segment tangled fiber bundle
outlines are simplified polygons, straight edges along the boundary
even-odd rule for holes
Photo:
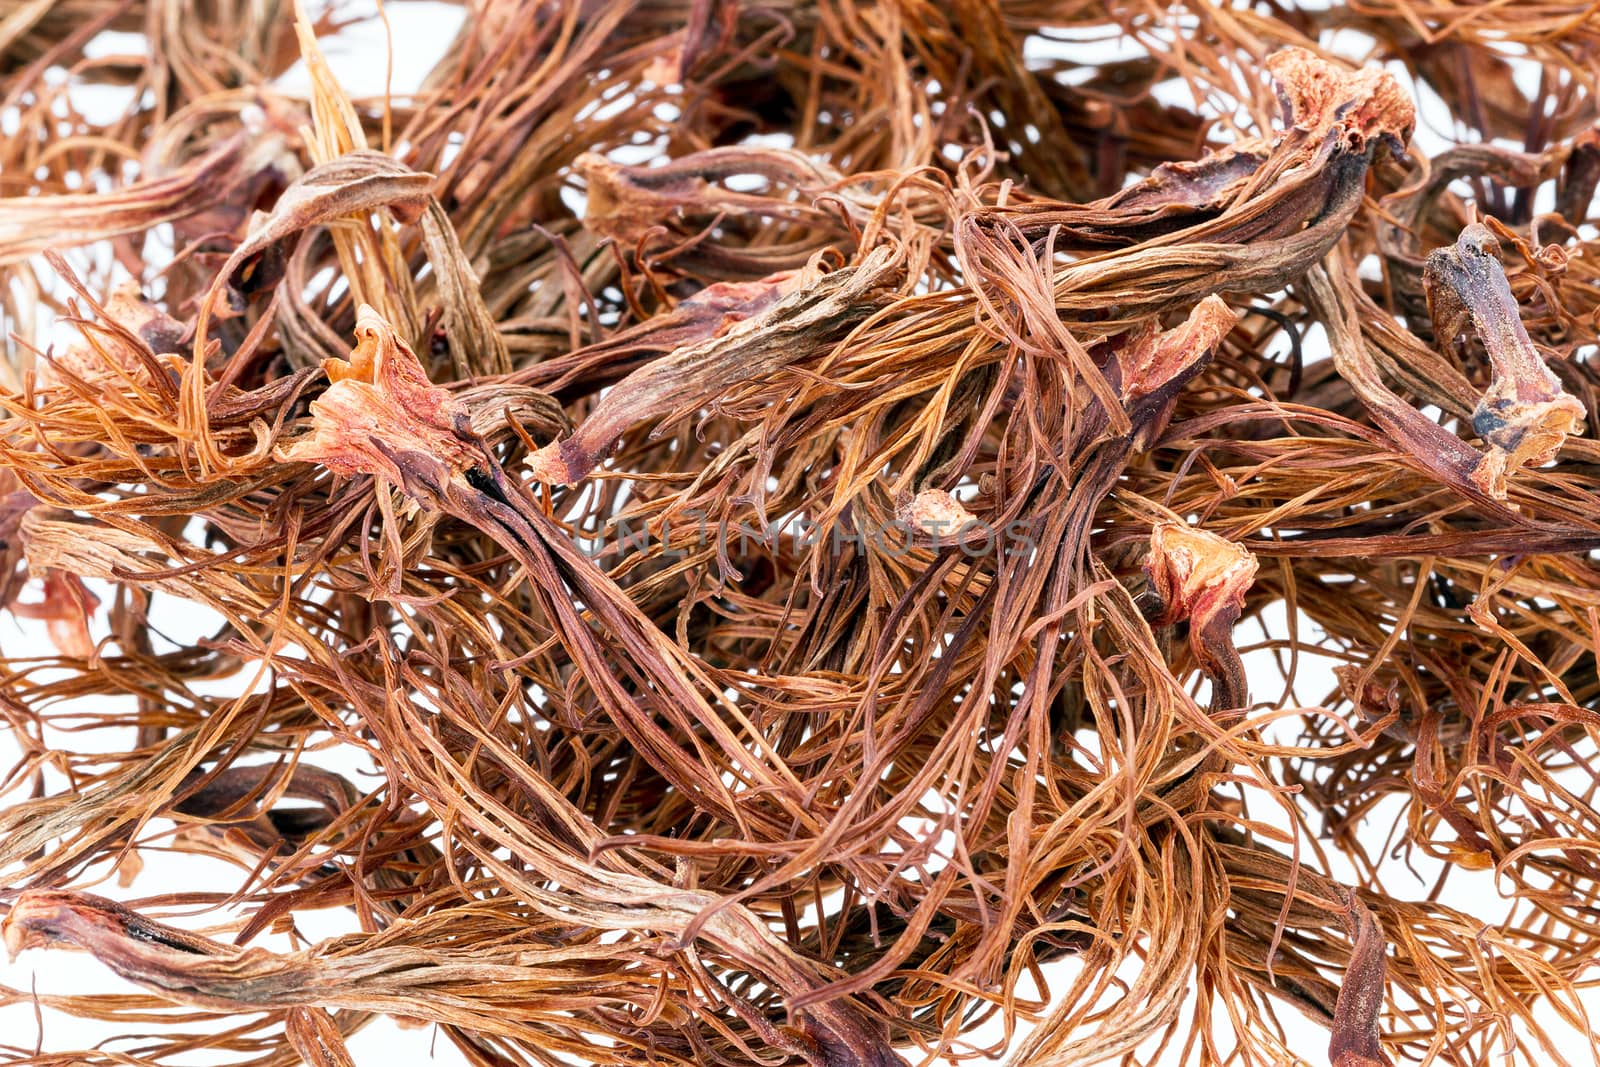
[[[9,337],[0,398],[0,603],[45,625],[57,655],[4,660],[0,705],[17,748],[0,825],[2,935],[10,952],[84,950],[145,993],[4,989],[6,1001],[98,1020],[134,1037],[72,1052],[72,1029],[0,1037],[11,1064],[351,1064],[345,1039],[380,1015],[433,1026],[474,1064],[740,1064],[866,1067],[1008,1057],[1013,1064],[1591,1063],[1582,989],[1600,951],[1600,575],[1598,15],[1587,0],[1372,0],[1320,10],[1216,0],[474,0],[442,60],[406,93],[352,100],[321,51],[358,13],[226,0],[0,0],[0,305]],[[230,872],[228,893],[139,881],[140,858],[179,850]],[[1429,153],[1413,141],[1422,101],[1454,125]],[[173,642],[162,622],[186,611],[214,632]],[[1327,1050],[1287,1037],[1296,1015],[1327,1029]],[[302,938],[298,920],[335,914],[342,936]],[[82,113],[89,89],[121,100],[108,116]],[[310,95],[279,88],[291,66],[309,76]]]

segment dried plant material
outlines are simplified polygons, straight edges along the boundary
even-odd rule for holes
[[[1416,120],[1412,101],[1389,72],[1373,69],[1347,71],[1302,48],[1287,48],[1267,58],[1264,68],[1273,76],[1278,95],[1283,104],[1285,122],[1295,130],[1351,153],[1364,153],[1372,140],[1385,137],[1397,151],[1409,141]]]
[[[855,325],[885,303],[904,276],[898,253],[889,247],[880,247],[865,255],[860,263],[805,281],[782,276],[766,279],[765,289],[792,292],[746,318],[732,319],[725,311],[717,331],[706,340],[679,346],[622,380],[601,401],[570,438],[546,446],[530,456],[527,463],[535,480],[561,486],[581,480],[603,459],[626,430],[645,419],[681,413],[698,401],[802,360],[823,358]]]
[[[911,527],[934,535],[959,536],[963,530],[977,521],[974,515],[947,491],[935,489],[925,489],[903,503],[896,511],[897,519]]]
[[[357,1031],[387,1017],[486,1065],[866,1067],[935,1063],[1543,1067],[1590,1042],[1600,876],[1600,478],[1592,417],[1600,401],[1600,119],[1594,14],[1583,3],[955,3],[492,2],[468,6],[430,71],[384,60],[385,23],[347,6],[0,0],[0,603],[20,623],[1,632],[0,705],[15,752],[0,805],[0,933],[21,968],[76,948],[137,989],[0,989],[27,1036],[0,1035],[0,1059],[20,1065],[350,1067]],[[211,880],[163,885],[160,851],[180,852]],[[389,93],[353,98],[344,60],[389,77]],[[421,42],[406,4],[386,7],[393,38]],[[90,1042],[61,1013],[105,1027]]]
[[[1209,533],[1181,523],[1167,522],[1157,525],[1152,532],[1150,554],[1145,566],[1155,607],[1151,620],[1154,625],[1168,625],[1181,620],[1189,621],[1189,641],[1196,659],[1217,687],[1215,706],[1224,709],[1239,708],[1248,700],[1244,665],[1232,642],[1232,631],[1244,608],[1247,595],[1258,571],[1258,563],[1248,550]]]
[[[50,641],[63,656],[86,658],[93,654],[96,645],[90,633],[90,618],[100,602],[87,588],[79,577],[56,568],[46,568],[42,574],[42,598],[34,603],[15,599],[8,607],[16,617],[45,620]]]
[[[681,270],[694,269],[709,277],[739,277],[780,270],[785,260],[800,268],[827,237],[837,241],[847,235],[838,215],[865,223],[875,203],[850,189],[841,174],[802,153],[771,148],[746,149],[723,146],[654,167],[624,167],[591,152],[574,160],[573,171],[584,179],[586,195],[584,225],[593,232],[644,252],[650,244],[662,246],[652,258]],[[812,238],[800,245],[755,249],[731,249],[694,235],[713,219],[736,220],[742,227],[756,221],[803,224]],[[759,181],[773,187],[772,193],[742,192],[726,186],[739,179]]]
[[[1422,279],[1436,335],[1447,343],[1463,344],[1471,337],[1483,343],[1494,377],[1473,414],[1472,427],[1490,449],[1471,477],[1493,497],[1505,499],[1507,478],[1526,465],[1539,466],[1552,461],[1569,434],[1580,433],[1587,414],[1583,404],[1563,391],[1560,381],[1548,370],[1524,328],[1500,262],[1499,245],[1488,228],[1476,223],[1464,229],[1453,247],[1438,250],[1429,256]]]
[[[158,307],[145,300],[136,284],[128,282],[115,289],[100,310],[103,320],[112,328],[104,332],[86,333],[81,341],[74,342],[44,365],[44,377],[47,384],[53,379],[90,385],[102,383],[117,387],[130,380],[148,379],[161,371],[153,356],[177,353],[184,341],[185,327]]]
[[[1214,294],[1201,301],[1178,328],[1162,332],[1147,327],[1116,351],[1123,404],[1131,410],[1138,406],[1167,405],[1179,389],[1204,367],[1217,347],[1236,324],[1239,316]],[[1162,426],[1144,428],[1144,445],[1148,445]]]
[[[14,263],[43,252],[136,233],[198,213],[210,200],[226,198],[232,186],[254,161],[246,154],[243,134],[216,146],[210,153],[164,176],[130,185],[111,194],[68,193],[40,196],[22,196],[0,200],[0,263]]]
[[[375,474],[399,486],[421,479],[438,484],[437,468],[457,475],[473,465],[480,454],[472,447],[466,405],[431,383],[413,353],[374,309],[364,306],[358,310],[356,329],[358,343],[348,359],[329,359],[323,367],[331,385],[311,405],[311,433],[280,448],[279,457],[285,462],[316,462],[341,475]]]
[[[284,1032],[289,1043],[304,1062],[312,1067],[355,1067],[355,1062],[344,1043],[343,1036],[333,1023],[328,1013],[317,1008],[290,1011]]]
[[[1346,928],[1353,942],[1351,960],[1342,980],[1333,1018],[1329,1054],[1331,1067],[1393,1067],[1393,1062],[1382,1049],[1379,1038],[1379,1022],[1386,983],[1385,951],[1381,929],[1369,910],[1352,893],[1342,912]]]

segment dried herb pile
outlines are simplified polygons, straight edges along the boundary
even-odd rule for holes
[[[0,602],[47,627],[58,656],[4,660],[0,708],[21,756],[0,781],[0,928],[9,951],[83,949],[147,994],[39,991],[41,1007],[110,1022],[134,1040],[73,1051],[71,1028],[0,1036],[6,1063],[346,1065],[345,1038],[380,1014],[432,1025],[477,1065],[578,1063],[862,1067],[1009,1056],[1012,1064],[1591,1063],[1582,995],[1600,946],[1600,565],[1598,15],[1586,1],[1373,0],[1309,11],[1281,2],[480,0],[417,93],[352,101],[321,51],[358,12],[278,3],[0,0],[0,312],[8,335],[0,401]],[[232,895],[135,880],[141,852],[179,849],[231,870]],[[200,605],[218,621],[201,641],[169,641],[161,622]],[[298,941],[296,916],[332,911],[347,935]],[[1294,1015],[1328,1028],[1327,1052],[1285,1036]],[[297,59],[312,79],[309,100],[274,88]],[[85,89],[121,95],[109,118],[80,113]],[[1416,143],[1423,98],[1454,125]],[[1471,909],[1444,902],[1464,878],[1484,888]]]

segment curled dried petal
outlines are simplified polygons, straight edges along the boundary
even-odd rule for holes
[[[150,921],[115,901],[84,893],[37,890],[21,894],[0,926],[0,937],[12,961],[24,950],[63,941],[90,949],[121,973],[128,975],[137,964],[153,956],[175,952],[204,956],[238,954],[217,942]],[[126,950],[125,967],[109,957],[119,949]]]
[[[628,428],[644,420],[708,402],[727,389],[806,358],[821,356],[888,298],[890,288],[903,278],[904,260],[899,251],[884,245],[870,252],[858,263],[821,276],[813,274],[783,297],[746,319],[723,319],[715,336],[686,343],[629,375],[605,396],[572,437],[544,446],[528,458],[528,468],[536,480],[560,486],[586,477]],[[786,275],[768,282],[781,290],[796,283]]]
[[[718,211],[760,211],[780,217],[823,221],[827,214],[807,202],[731,191],[714,184],[741,175],[794,186],[816,193],[843,181],[839,172],[796,151],[766,147],[716,147],[655,166],[624,166],[596,153],[584,153],[573,162],[574,170],[585,179],[587,190],[585,225],[593,231],[632,247],[655,228],[685,213],[714,214]]]
[[[1183,323],[1173,329],[1160,332],[1152,330],[1141,333],[1129,344],[1117,350],[1116,356],[1121,373],[1122,391],[1125,405],[1131,406],[1138,401],[1178,382],[1187,380],[1184,372],[1193,364],[1210,354],[1238,321],[1239,315],[1218,296],[1212,295],[1200,301]]]

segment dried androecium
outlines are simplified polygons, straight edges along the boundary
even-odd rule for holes
[[[1543,1067],[1591,1044],[1600,878],[1600,478],[1595,441],[1600,335],[1600,39],[1587,4],[1006,2],[945,5],[508,0],[431,9],[451,30],[417,29],[413,7],[0,0],[0,607],[0,707],[8,750],[0,824],[0,1059],[21,1065],[362,1064],[364,1028],[428,1025],[468,1063],[866,1067],[944,1063]],[[133,988],[61,987],[48,963],[73,948]]]

